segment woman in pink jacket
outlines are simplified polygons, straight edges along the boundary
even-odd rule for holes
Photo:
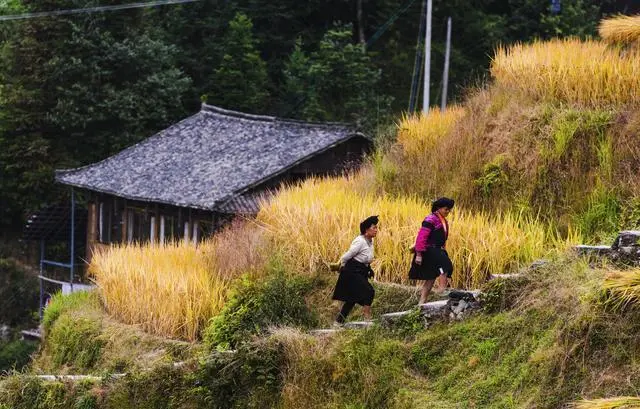
[[[445,247],[449,232],[449,228],[446,218],[454,205],[454,200],[444,197],[438,199],[432,203],[432,213],[425,218],[417,235],[415,246],[415,251],[409,275],[409,279],[420,280],[424,280],[421,292],[420,300],[420,304],[425,303],[437,277],[448,280],[452,277],[453,266]]]

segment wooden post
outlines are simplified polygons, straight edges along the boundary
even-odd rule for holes
[[[128,212],[126,203],[126,199],[124,202],[123,209],[121,213],[121,243],[124,243],[123,244],[128,242],[127,238],[128,228]]]
[[[87,235],[86,242],[86,252],[85,256],[88,264],[91,260],[92,254],[96,243],[97,237],[97,207],[95,201],[88,202]]]

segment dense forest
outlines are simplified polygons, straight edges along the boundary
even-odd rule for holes
[[[357,122],[374,136],[379,127],[390,122],[391,116],[407,109],[413,74],[422,70],[414,64],[424,3],[420,0],[314,0],[303,2],[288,0],[202,0],[193,3],[101,13],[91,13],[0,22],[0,224],[4,233],[19,229],[27,213],[60,197],[53,183],[53,170],[81,165],[100,160],[198,110],[201,100],[230,109],[302,119]],[[499,44],[558,36],[594,36],[598,20],[605,14],[638,12],[637,2],[626,0],[577,0],[561,2],[560,12],[553,9],[549,0],[454,0],[434,2],[431,101],[439,101],[447,17],[453,17],[453,32],[450,79],[451,101],[485,79],[492,50]],[[97,6],[97,2],[84,0],[9,0],[0,4],[0,15]],[[121,3],[111,0],[99,5]]]

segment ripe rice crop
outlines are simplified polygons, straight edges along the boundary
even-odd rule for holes
[[[198,338],[203,327],[223,307],[230,282],[240,274],[259,270],[263,259],[262,253],[255,250],[260,246],[261,236],[250,226],[235,225],[197,247],[183,242],[176,242],[164,244],[133,244],[111,247],[93,255],[89,270],[98,286],[103,303],[108,313],[121,322],[138,325],[148,332],[165,336],[193,340]]]
[[[623,53],[601,41],[583,41],[576,39],[557,39],[543,42],[537,41],[531,44],[518,44],[511,46],[498,48],[491,64],[491,72],[497,83],[538,99],[548,99],[557,100],[567,103],[594,107],[606,105],[618,105],[638,101],[640,97],[640,52],[632,50]]]
[[[606,277],[603,284],[603,288],[608,291],[610,296],[609,303],[618,309],[631,305],[640,305],[640,269],[630,269],[632,270],[610,272]]]
[[[610,43],[614,43],[629,44],[640,41],[640,15],[632,16],[627,16],[622,15],[602,20],[598,30],[601,37],[606,41]]]
[[[616,398],[611,398],[591,400],[586,400],[573,404],[572,407],[576,409],[640,409],[640,397],[614,397]]]
[[[297,271],[311,273],[338,259],[359,232],[358,227],[360,221],[370,215],[380,215],[380,231],[375,241],[376,258],[373,265],[377,280],[397,283],[406,282],[411,258],[409,251],[423,219],[428,213],[430,206],[414,197],[391,197],[357,193],[353,187],[357,181],[344,179],[311,179],[298,186],[286,188],[259,212],[258,221],[264,225],[267,231],[266,236],[271,238],[289,266]],[[471,213],[456,207],[450,217],[451,234],[447,246],[455,267],[453,285],[475,288],[485,281],[490,273],[502,273],[541,256],[552,242],[541,223],[508,213],[502,214]]]
[[[412,115],[403,115],[401,122],[398,125],[398,134],[397,138],[406,153],[410,155],[427,154],[429,150],[440,140],[444,139],[448,134],[453,126],[464,113],[464,109],[458,106],[452,106],[443,112],[438,109],[431,109],[427,115],[420,114]]]

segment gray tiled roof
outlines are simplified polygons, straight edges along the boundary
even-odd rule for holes
[[[56,180],[61,183],[135,200],[163,203],[186,207],[213,210],[220,204],[318,154],[353,137],[365,137],[344,124],[309,123],[264,116],[244,114],[203,104],[200,112],[119,153],[100,162],[76,169],[56,170]]]

